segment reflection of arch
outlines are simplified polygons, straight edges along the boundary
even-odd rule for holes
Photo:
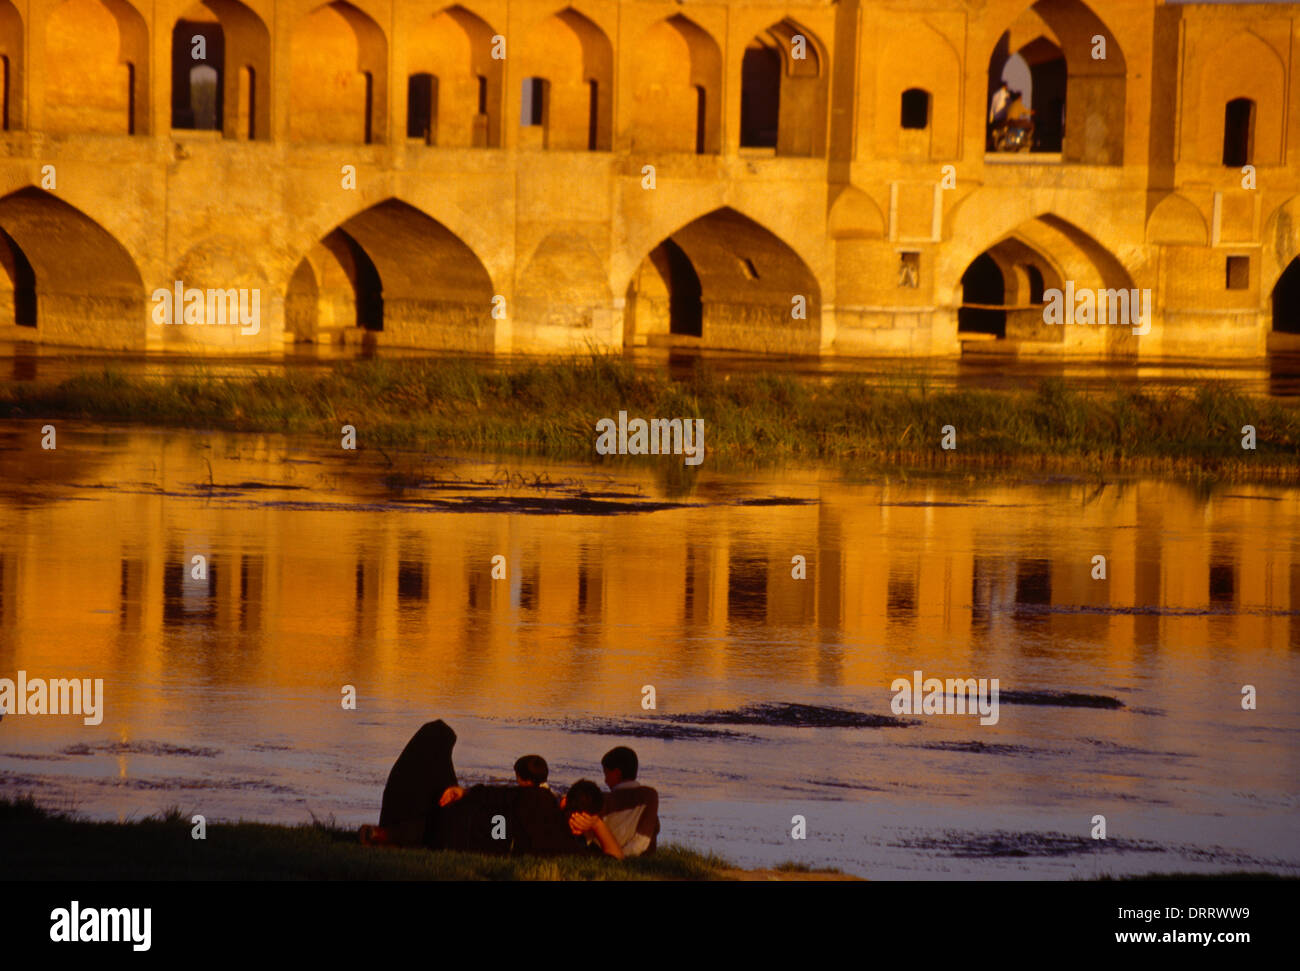
[[[1285,88],[1285,68],[1277,52],[1255,33],[1243,31],[1224,41],[1205,59],[1201,68],[1200,101],[1196,114],[1196,160],[1210,164],[1225,164],[1224,155],[1226,108],[1229,102],[1238,99],[1254,101],[1253,162],[1257,164],[1279,164],[1282,160],[1282,101]]]
[[[16,130],[24,127],[21,113],[23,102],[22,94],[25,81],[24,60],[24,29],[21,16],[10,0],[0,0],[0,68],[4,69],[0,80],[4,88],[0,93],[0,130]]]
[[[351,217],[322,238],[296,266],[286,292],[286,328],[300,339],[327,340],[355,330],[383,330],[385,343],[403,346],[484,351],[493,349],[492,284],[485,268],[468,246],[439,222],[404,202],[390,198]]]
[[[367,143],[382,140],[387,128],[386,106],[387,42],[381,29],[365,12],[341,0],[317,8],[294,25],[290,45],[290,101],[289,138],[301,141]]]
[[[148,32],[144,19],[134,7],[122,0],[65,0],[50,15],[45,32],[45,130],[52,132],[129,134],[149,132],[148,83]]]
[[[144,346],[146,317],[143,284],[133,259],[117,240],[87,215],[50,194],[31,186],[0,198],[0,228],[22,253],[30,266],[38,335],[45,341],[138,350]]]
[[[491,57],[493,28],[475,14],[458,5],[423,20],[410,36],[407,67],[410,76],[427,75],[432,98],[428,113],[429,144],[457,147],[499,147],[501,134],[502,60]],[[410,125],[413,107],[408,101],[408,135],[420,125]]]
[[[721,54],[717,44],[709,34],[684,16],[678,14],[658,22],[648,29],[637,44],[638,54],[634,67],[633,99],[628,134],[632,150],[692,152],[716,154],[721,151]]]
[[[625,318],[625,342],[637,343],[670,333],[690,333],[684,317],[695,299],[692,289],[698,285],[701,342],[710,347],[816,354],[820,339],[820,289],[811,270],[791,247],[763,226],[727,206],[688,222],[651,251],[629,282]],[[674,265],[675,251],[689,261],[689,268]],[[676,320],[672,314],[674,300],[681,309]]]
[[[751,40],[742,58],[740,143],[742,147],[774,148],[778,156],[816,156],[825,153],[828,72],[825,68],[824,47],[816,36],[787,17],[769,27]]]
[[[609,150],[612,143],[612,104],[613,56],[611,43],[605,33],[591,20],[570,6],[546,19],[529,31],[516,69],[522,77],[544,79],[546,102],[542,110],[542,124],[521,133],[524,147],[576,150]]]
[[[171,81],[172,87],[172,128],[217,128],[226,138],[269,138],[269,90],[270,38],[266,27],[258,15],[238,0],[202,0],[189,8],[177,21],[173,30]],[[215,124],[203,125],[206,106],[195,103],[192,81],[195,70],[205,66],[217,72]],[[195,60],[194,37],[203,36],[206,49],[204,58]]]
[[[1125,56],[1113,31],[1081,0],[1040,0],[1021,12],[998,41],[990,57],[988,98],[993,95],[1009,56],[1019,52],[1031,72],[1039,151],[1061,151],[1064,160],[1096,164],[1122,164],[1123,156],[1127,70]],[[1105,45],[1105,58],[1093,58],[1094,38],[1099,36]]]
[[[1175,245],[1208,245],[1209,239],[1208,227],[1199,209],[1187,198],[1176,193],[1172,193],[1161,200],[1152,212],[1147,225],[1147,241],[1154,244]]]
[[[960,57],[949,40],[927,24],[923,23],[892,33],[877,61],[877,100],[875,142],[879,153],[914,158],[955,158],[957,154],[962,82]],[[926,124],[911,129],[900,121],[900,107],[908,91],[919,89],[929,94]]]

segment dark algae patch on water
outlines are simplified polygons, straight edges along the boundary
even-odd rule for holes
[[[758,703],[735,709],[674,716],[675,720],[692,724],[727,725],[754,725],[796,727],[864,728],[904,727],[916,722],[894,716],[859,712],[831,707],[790,703]]]

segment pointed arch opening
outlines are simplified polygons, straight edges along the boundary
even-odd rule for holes
[[[1062,161],[1114,165],[1122,164],[1125,131],[1126,65],[1124,53],[1110,28],[1081,0],[1040,0],[1023,10],[998,39],[990,56],[988,75],[988,149],[992,151],[1023,151],[1061,155]],[[1025,145],[1015,139],[999,138],[999,131],[1009,119],[1014,126],[1027,127],[1032,121],[1032,134]]]
[[[45,32],[45,129],[50,132],[65,133],[145,134],[149,133],[148,90],[149,43],[146,23],[138,11],[124,0],[65,0],[50,13]]]
[[[592,20],[570,7],[547,18],[530,31],[520,53],[522,77],[536,81],[544,99],[540,110],[533,104],[530,116],[521,115],[520,147],[581,151],[609,151],[612,145],[613,51],[608,36]],[[521,91],[521,103],[527,95]]]
[[[438,221],[404,202],[391,198],[349,218],[317,241],[296,265],[285,295],[286,330],[297,341],[320,343],[368,343],[382,332],[385,345],[471,351],[493,350],[492,285],[486,269],[468,246]]]
[[[632,84],[633,103],[628,131],[628,142],[633,150],[651,152],[694,152],[698,154],[715,154],[721,152],[721,89],[722,61],[720,49],[710,34],[684,16],[677,14],[653,24],[639,40]]]
[[[1285,98],[1287,73],[1282,54],[1270,43],[1248,29],[1232,34],[1187,70],[1199,72],[1199,85],[1194,74],[1189,77],[1187,87],[1194,93],[1199,86],[1199,98],[1184,97],[1183,147],[1187,158],[1206,164],[1239,165],[1275,165],[1285,162]]]
[[[500,147],[500,113],[503,60],[491,57],[495,30],[479,17],[458,4],[420,22],[408,40],[408,66],[407,137],[444,147]]]
[[[1105,247],[1071,223],[1049,212],[1021,224],[977,255],[965,269],[958,285],[958,335],[965,349],[978,349],[980,341],[1004,339],[1010,344],[1062,353],[1073,352],[1122,357],[1136,353],[1138,338],[1127,315],[1140,313],[1144,307],[1127,271]],[[1069,300],[1072,309],[1057,323],[1054,314]],[[1091,308],[1091,317],[1083,311],[1085,303]]]
[[[775,234],[733,209],[724,207],[691,221],[651,249],[632,276],[625,295],[624,345],[701,346],[792,354],[816,354],[820,343],[820,289],[813,273],[795,251]]]
[[[384,140],[387,130],[387,41],[382,30],[368,14],[341,0],[315,8],[294,26],[290,43],[290,83],[289,136],[293,141],[366,144]]]
[[[171,75],[171,128],[179,130],[208,130],[221,132],[224,137],[234,139],[260,139],[269,137],[269,89],[270,36],[259,16],[238,0],[199,0],[181,15],[172,30]]]
[[[1274,287],[1271,297],[1272,331],[1283,334],[1300,335],[1300,257],[1293,259],[1281,275]]]
[[[108,231],[76,208],[43,190],[29,187],[0,198],[0,328],[11,324],[34,332],[38,340],[53,343],[123,349],[142,349],[145,343],[147,314],[141,276],[129,253]]]
[[[787,18],[772,25],[750,41],[742,56],[740,93],[741,103],[740,148],[770,150],[779,156],[820,156],[826,151],[827,75],[824,48],[814,34]]]

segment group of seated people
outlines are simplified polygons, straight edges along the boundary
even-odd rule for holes
[[[611,749],[601,760],[608,793],[586,778],[578,780],[558,799],[548,786],[548,763],[539,755],[526,755],[515,761],[515,786],[476,785],[467,789],[458,784],[451,756],[457,735],[442,719],[424,724],[408,743],[392,768],[384,790],[379,826],[361,826],[360,841],[367,845],[416,846],[494,854],[603,854],[619,859],[655,851],[659,828],[657,791],[637,782],[638,760],[634,751],[624,745]]]

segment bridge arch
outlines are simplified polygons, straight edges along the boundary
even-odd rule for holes
[[[57,133],[147,134],[151,130],[149,112],[149,40],[147,24],[138,10],[125,0],[64,0],[50,14],[45,26],[44,79],[44,130]]]
[[[259,15],[239,0],[197,0],[180,14],[172,27],[171,80],[171,128],[178,129],[217,130],[230,139],[268,139],[270,135],[270,33]],[[204,77],[209,78],[213,89],[209,92]]]
[[[957,311],[958,335],[980,334],[1046,345],[1057,345],[1062,352],[1100,353],[1106,356],[1128,356],[1136,354],[1138,337],[1129,326],[1063,326],[1044,322],[1045,291],[1070,289],[1075,293],[1115,290],[1131,293],[1135,282],[1125,266],[1101,243],[1070,221],[1048,210],[1009,228],[982,237],[990,242],[969,244],[953,254],[949,268],[957,267],[959,276],[940,282],[939,294],[951,292],[951,304]]]
[[[292,26],[290,42],[290,81],[289,136],[291,141],[366,144],[385,141],[387,131],[387,84],[388,44],[384,32],[370,15],[345,0],[335,0],[315,8]]]
[[[652,24],[637,42],[638,56],[634,63],[631,87],[632,105],[626,138],[632,150],[650,152],[693,152],[699,154],[718,154],[721,150],[721,123],[722,57],[720,48],[710,33],[683,15],[676,14]]]
[[[352,215],[318,239],[295,265],[285,291],[286,336],[290,339],[319,342],[362,340],[367,332],[383,332],[385,345],[490,352],[494,346],[493,286],[487,270],[471,248],[443,224],[403,200],[388,198]]]
[[[3,317],[0,322],[34,328],[37,339],[44,342],[123,349],[143,349],[146,339],[146,303],[142,277],[131,255],[116,238],[82,211],[42,189],[29,186],[0,197],[0,226],[4,245],[0,254],[8,284],[0,295]]]
[[[738,87],[740,94],[740,144],[742,148],[771,149],[779,156],[819,156],[825,154],[829,82],[829,66],[826,47],[816,34],[786,16],[755,35],[744,50]]]
[[[706,347],[816,355],[820,345],[821,289],[813,272],[796,251],[766,227],[729,206],[722,206],[683,224],[650,249],[626,284],[623,343],[632,344],[695,338]]]
[[[520,69],[525,81],[517,103],[512,92],[509,105],[520,105],[520,147],[571,150],[609,151],[612,146],[614,50],[606,32],[592,19],[570,5],[529,28],[520,42]]]
[[[431,15],[423,12],[411,23],[407,41],[407,104],[406,137],[424,139],[428,144],[449,147],[497,147],[501,146],[503,61],[492,57],[492,39],[497,33],[483,18],[457,3]]]
[[[987,107],[1004,76],[1028,88],[1026,100],[1035,113],[1036,151],[1061,153],[1063,161],[1113,165],[1123,164],[1127,65],[1119,40],[1100,16],[1081,0],[1040,0],[1021,10],[995,42],[990,57],[984,119],[987,128]],[[1009,63],[1013,74],[1006,75]]]

